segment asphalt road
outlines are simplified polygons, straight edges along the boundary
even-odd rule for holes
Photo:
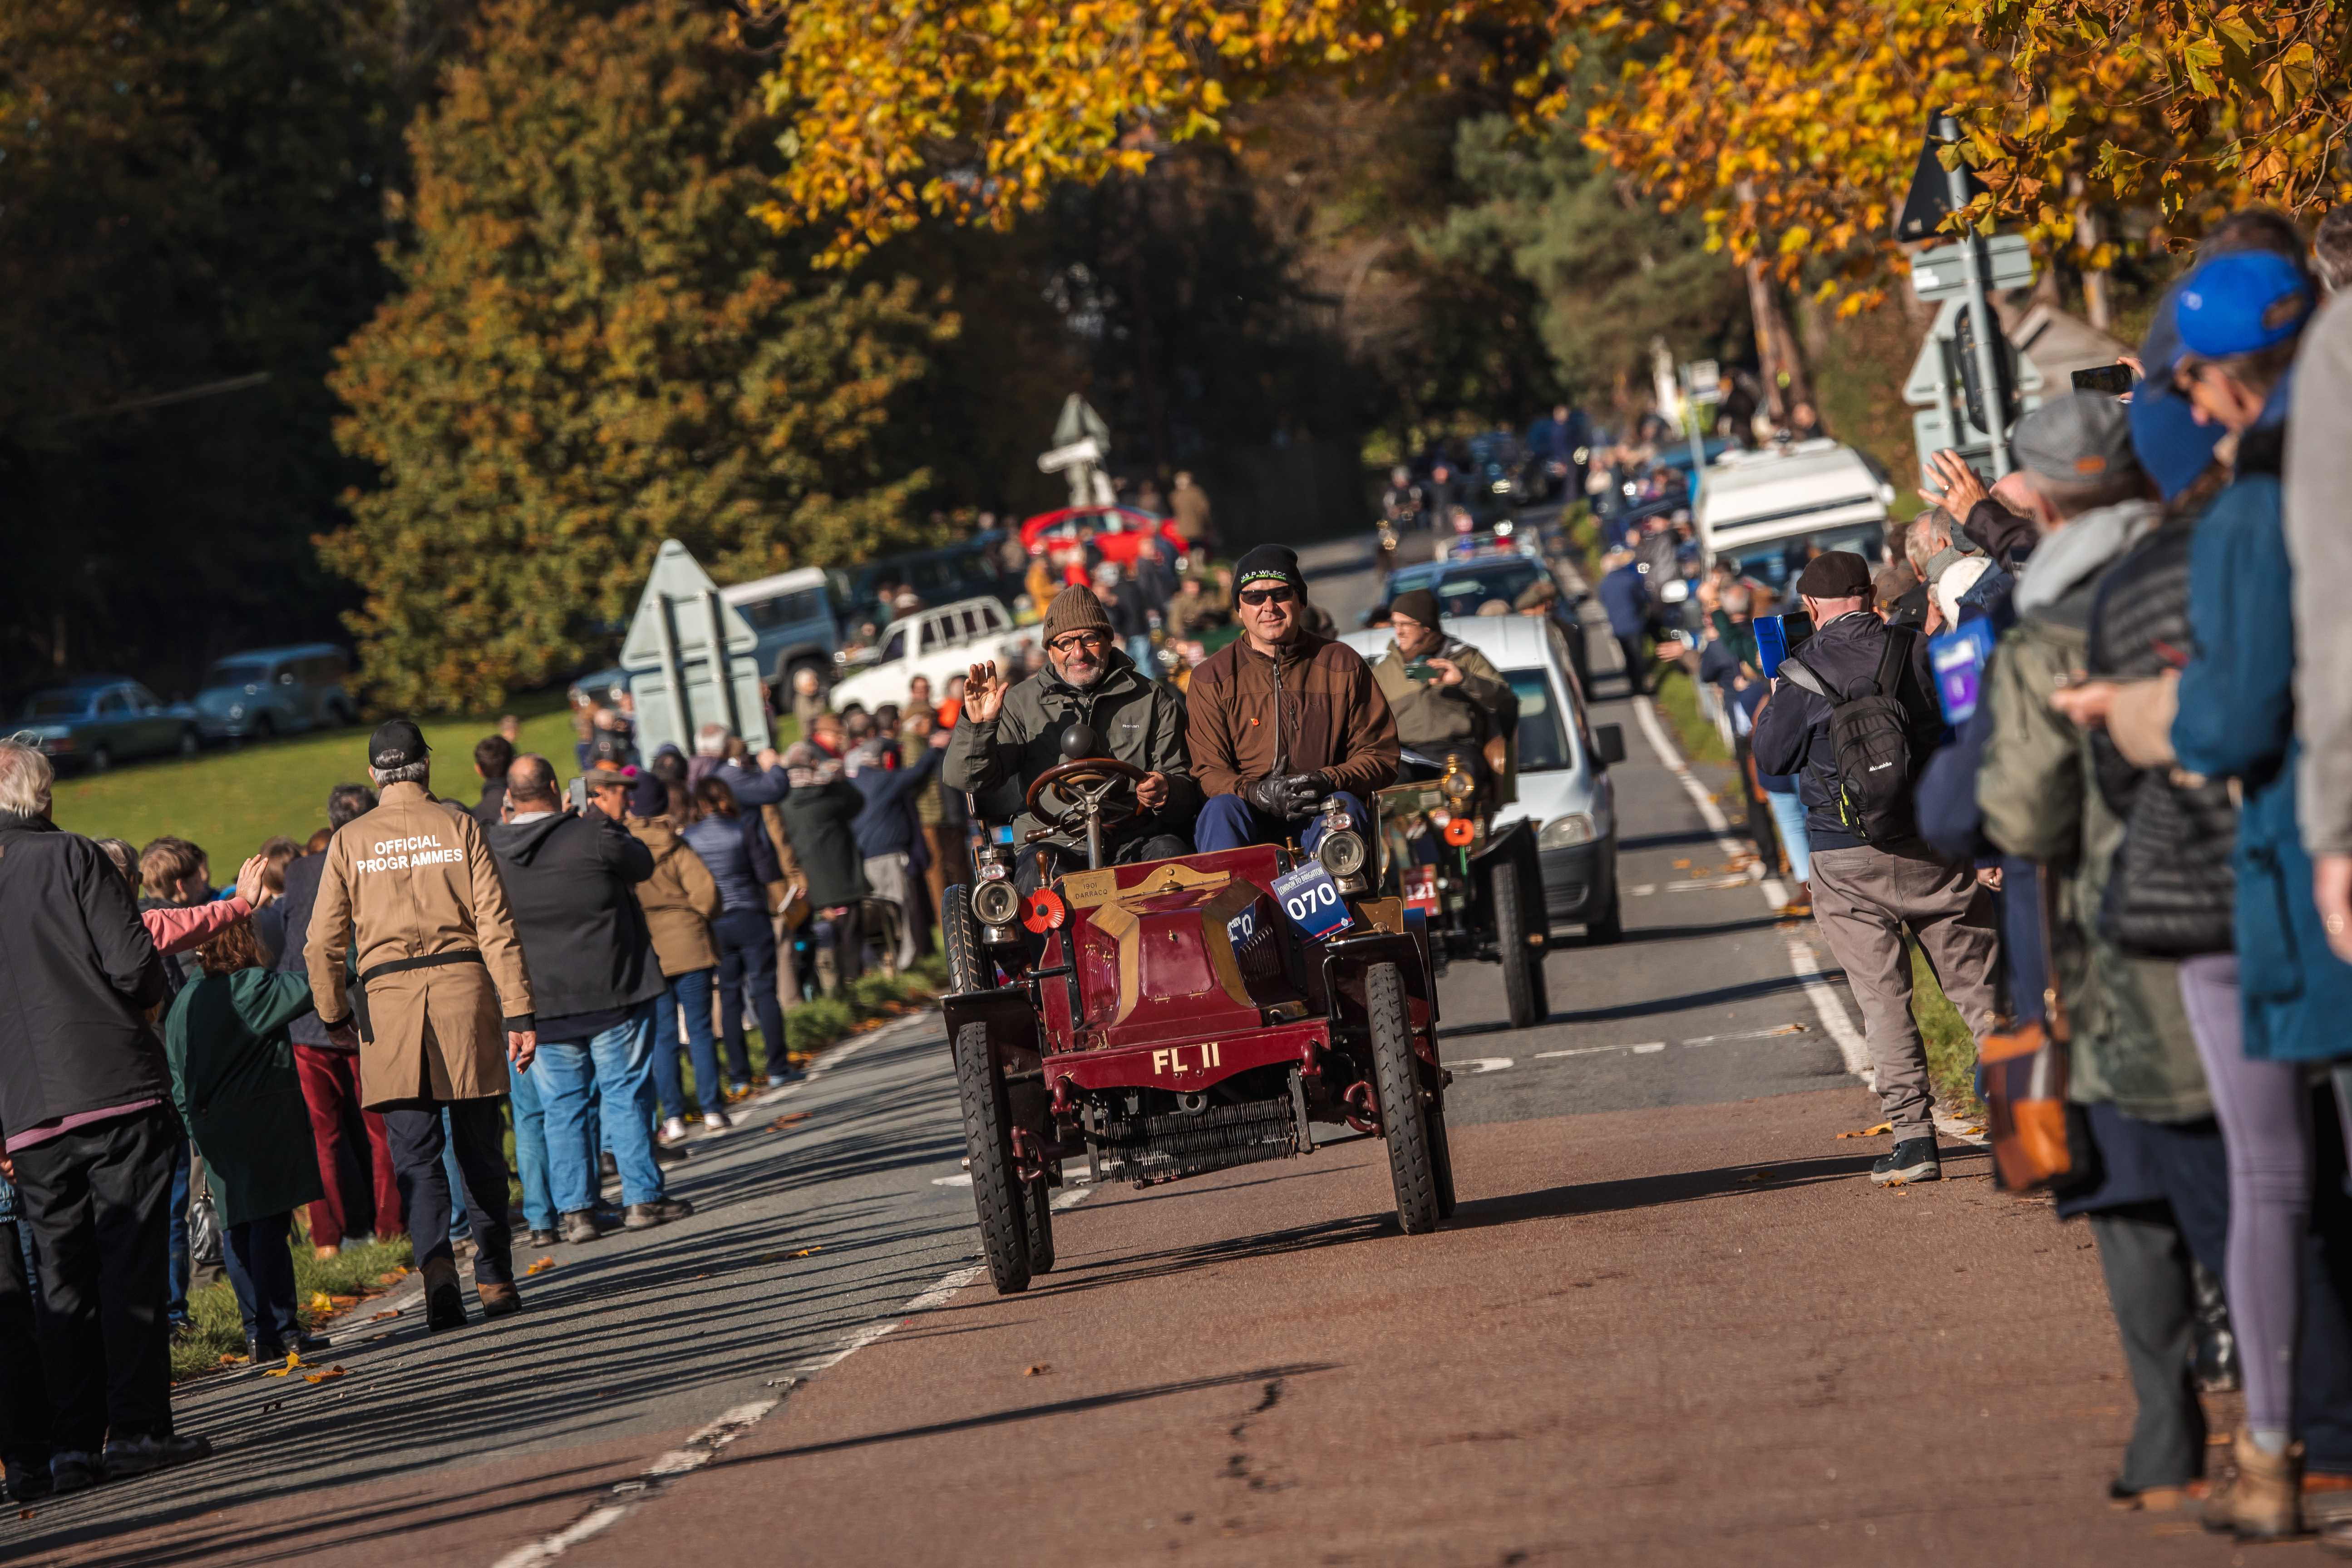
[[[974,1283],[977,1244],[944,1041],[934,1016],[904,1018],[829,1054],[821,1071],[673,1171],[690,1221],[551,1254],[516,1320],[427,1339],[416,1313],[354,1326],[328,1360],[345,1375],[315,1384],[236,1371],[184,1388],[176,1415],[217,1446],[207,1464],[59,1501],[0,1525],[0,1558],[53,1563],[331,1563],[474,1565],[770,1562],[781,1552],[853,1563],[1133,1562],[1179,1549],[1228,1562],[1875,1561],[1911,1549],[1964,1561],[2207,1561],[2205,1543],[2106,1515],[2095,1499],[2127,1430],[2128,1398],[2084,1236],[1989,1189],[1979,1153],[1954,1152],[1942,1187],[1879,1194],[1861,1175],[1883,1143],[1836,1140],[1875,1119],[1822,1014],[1852,1005],[1805,926],[1776,921],[1769,890],[1730,866],[1702,809],[1604,672],[1593,718],[1626,725],[1629,759],[1617,772],[1626,939],[1606,948],[1569,938],[1548,960],[1552,1017],[1511,1032],[1491,967],[1457,964],[1440,984],[1463,1215],[1436,1237],[1400,1237],[1375,1145],[1148,1192],[1066,1193],[1059,1270],[1013,1299]],[[1308,552],[1317,596],[1350,623],[1373,589],[1360,544]]]

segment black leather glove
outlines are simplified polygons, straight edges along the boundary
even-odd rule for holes
[[[1307,814],[1329,792],[1329,786],[1318,773],[1304,773],[1264,778],[1250,785],[1245,796],[1253,805],[1268,816],[1287,820]]]

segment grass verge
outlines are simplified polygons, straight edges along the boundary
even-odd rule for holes
[[[1716,725],[1705,715],[1696,683],[1681,664],[1660,663],[1654,667],[1654,704],[1669,727],[1685,760],[1727,765],[1732,759]]]
[[[412,1247],[406,1237],[345,1247],[336,1258],[321,1260],[310,1257],[310,1248],[297,1237],[293,1258],[300,1315],[306,1327],[393,1287],[413,1264]],[[224,1279],[190,1295],[189,1306],[194,1331],[174,1338],[171,1350],[171,1373],[174,1383],[247,1361],[240,1310],[230,1284]]]
[[[301,840],[326,825],[326,795],[338,783],[364,781],[365,728],[350,728],[118,767],[103,774],[60,778],[54,790],[54,817],[59,827],[92,837],[119,837],[138,847],[165,833],[188,839],[206,850],[215,883],[226,884],[241,862],[270,837],[281,834]],[[495,731],[495,717],[429,721],[422,728],[434,752],[436,793],[471,805],[480,791],[470,763],[474,743]],[[547,755],[566,777],[574,771],[572,724],[560,690],[531,699],[521,725],[520,751]]]
[[[1948,1000],[1920,947],[1906,938],[1914,984],[1911,1008],[1924,1042],[1933,1089],[1938,1101],[1964,1120],[1982,1118],[1987,1110],[1975,1093],[1976,1047],[1972,1035],[1955,1006]]]

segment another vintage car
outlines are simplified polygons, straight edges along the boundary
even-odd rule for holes
[[[1319,1127],[1385,1140],[1402,1228],[1409,1235],[1432,1231],[1454,1207],[1435,994],[1423,922],[1398,900],[1368,897],[1367,842],[1356,826],[1327,833],[1313,858],[1286,846],[1255,847],[1129,865],[1102,865],[1101,831],[1130,816],[1139,769],[1106,757],[1092,730],[1076,724],[1061,739],[1066,762],[1037,777],[1021,803],[1050,825],[1036,834],[1088,852],[1089,868],[1017,890],[1016,864],[1033,847],[997,840],[982,848],[974,883],[948,889],[943,921],[953,992],[943,1004],[957,1070],[974,1194],[990,1275],[1000,1293],[1016,1292],[1054,1264],[1050,1194],[1069,1163],[1084,1160],[1094,1180],[1154,1184],[1237,1165],[1304,1154],[1334,1140]],[[984,821],[1011,816],[1007,803],[980,805]]]
[[[185,704],[163,705],[143,686],[119,677],[97,675],[33,693],[22,710],[23,731],[60,769],[74,768],[91,773],[105,772],[118,761],[166,752],[193,755],[201,748],[196,712]]]

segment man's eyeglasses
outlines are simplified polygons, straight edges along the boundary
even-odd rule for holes
[[[1099,648],[1108,646],[1109,635],[1100,632],[1086,631],[1067,634],[1047,645],[1051,650],[1066,654],[1082,647]]]
[[[1244,605],[1257,606],[1269,603],[1288,604],[1295,600],[1295,591],[1286,585],[1260,589],[1245,589],[1237,595]]]

